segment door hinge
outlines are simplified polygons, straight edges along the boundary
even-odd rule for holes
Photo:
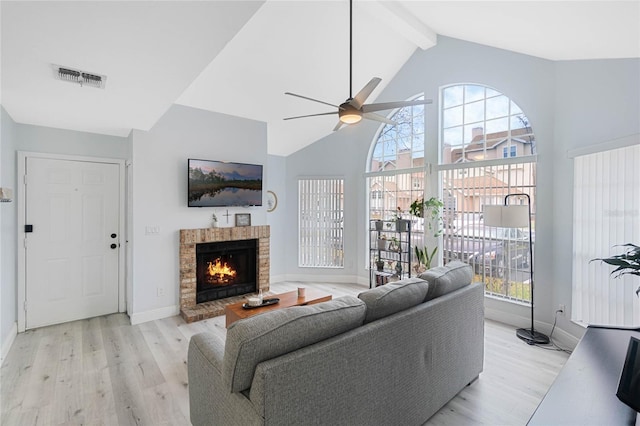
[[[27,238],[25,237],[23,241],[24,241],[24,247],[26,250],[27,246]]]
[[[23,306],[25,313],[27,310],[27,302],[25,299],[24,304],[24,306]]]

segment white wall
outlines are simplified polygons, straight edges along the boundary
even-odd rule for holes
[[[211,226],[211,214],[215,211],[220,227],[234,226],[234,213],[251,213],[253,225],[267,225],[266,207],[232,208],[187,208],[187,158],[194,158],[260,164],[268,166],[266,123],[175,105],[169,110],[149,132],[134,131],[132,136],[133,148],[133,218],[132,231],[133,271],[133,299],[131,321],[136,323],[177,314],[179,310],[179,229],[204,228]],[[160,233],[146,235],[146,227],[159,227]],[[265,172],[264,188],[269,188],[269,174]],[[228,218],[222,215],[228,211],[232,215]]]
[[[16,189],[15,164],[16,160],[15,147],[15,123],[1,106],[0,109],[0,186],[11,188],[14,192],[14,202],[0,204],[0,343],[2,350],[0,357],[4,358],[12,341],[17,329],[16,298],[17,291],[16,282],[16,273],[17,221],[16,217],[17,211],[17,204],[15,200]]]
[[[571,281],[571,188],[572,170],[566,155],[567,149],[639,132],[639,60],[616,60],[555,62],[440,36],[437,45],[426,51],[418,50],[388,85],[376,102],[406,99],[421,92],[435,103],[427,108],[425,137],[427,162],[437,163],[438,135],[438,102],[439,88],[448,84],[477,83],[492,87],[508,96],[521,107],[529,119],[536,135],[538,154],[537,172],[536,275],[536,320],[542,322],[543,330],[548,332],[558,303],[570,305]],[[357,276],[360,281],[368,281],[364,258],[366,234],[365,190],[363,176],[367,153],[378,126],[374,123],[364,121],[356,126],[343,129],[287,157],[288,223],[297,224],[297,192],[296,179],[301,176],[345,176],[345,253],[346,267],[342,270],[306,269],[298,268],[296,255],[297,237],[295,232],[287,234],[286,245],[291,251],[287,257],[287,271],[291,276],[303,275],[310,279],[332,279],[336,276]],[[487,314],[523,327],[530,323],[530,311],[528,307],[492,299],[486,299]],[[575,336],[580,336],[582,331],[564,322],[565,329]]]
[[[556,85],[555,134],[552,157],[554,171],[553,218],[552,252],[554,257],[552,290],[553,310],[560,304],[565,304],[568,308],[567,315],[558,319],[559,326],[576,334],[578,327],[568,321],[571,311],[572,251],[573,191],[573,162],[567,155],[568,151],[578,148],[596,145],[612,140],[633,135],[640,139],[640,59],[617,59],[619,60],[581,61],[570,61],[556,63]],[[619,243],[640,243],[636,241],[620,241]],[[636,297],[632,293],[628,297]]]
[[[274,211],[266,213],[267,223],[270,227],[270,248],[271,252],[270,263],[270,270],[271,282],[279,282],[286,280],[286,255],[283,248],[286,247],[286,238],[287,232],[292,232],[293,228],[287,223],[286,207],[287,203],[286,182],[286,158],[281,156],[269,155],[265,175],[266,184],[264,189],[273,191],[277,197],[277,205]]]

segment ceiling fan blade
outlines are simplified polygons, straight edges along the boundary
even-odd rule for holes
[[[398,123],[397,122],[387,118],[378,114],[373,113],[369,112],[370,113],[363,113],[363,118],[364,118],[392,125],[397,125]]]
[[[358,109],[363,106],[366,100],[381,81],[381,78],[374,77],[366,84],[364,88],[359,91],[356,95],[349,103],[353,106]]]
[[[408,106],[431,104],[433,100],[427,99],[423,100],[411,101],[385,102],[387,103],[377,103],[365,105],[362,106],[362,112],[371,112],[391,109],[400,108]]]
[[[333,131],[337,131],[345,124],[341,121],[338,121],[337,125],[333,128]]]
[[[300,98],[319,103],[323,104],[337,108],[341,109],[340,106],[328,103],[323,101],[308,97],[296,94],[289,92],[285,92],[285,95],[288,95]]]
[[[318,116],[333,115],[338,114],[338,112],[336,111],[334,112],[320,113],[307,115],[297,116],[284,118],[284,120],[289,120],[301,118],[312,117]]]

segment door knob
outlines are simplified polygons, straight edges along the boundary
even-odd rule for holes
[[[114,233],[113,232],[110,236],[112,237],[110,238],[115,238],[118,236]]]
[[[115,249],[117,248],[117,244],[111,244],[110,247],[111,249]]]

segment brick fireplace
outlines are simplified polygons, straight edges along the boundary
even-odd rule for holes
[[[256,251],[257,287],[266,293],[269,289],[270,226],[251,226],[249,227],[213,228],[180,230],[180,313],[184,320],[188,323],[213,317],[224,314],[224,307],[228,304],[244,300],[246,295],[229,297],[196,304],[197,282],[196,248],[198,244],[232,241],[257,240]]]

